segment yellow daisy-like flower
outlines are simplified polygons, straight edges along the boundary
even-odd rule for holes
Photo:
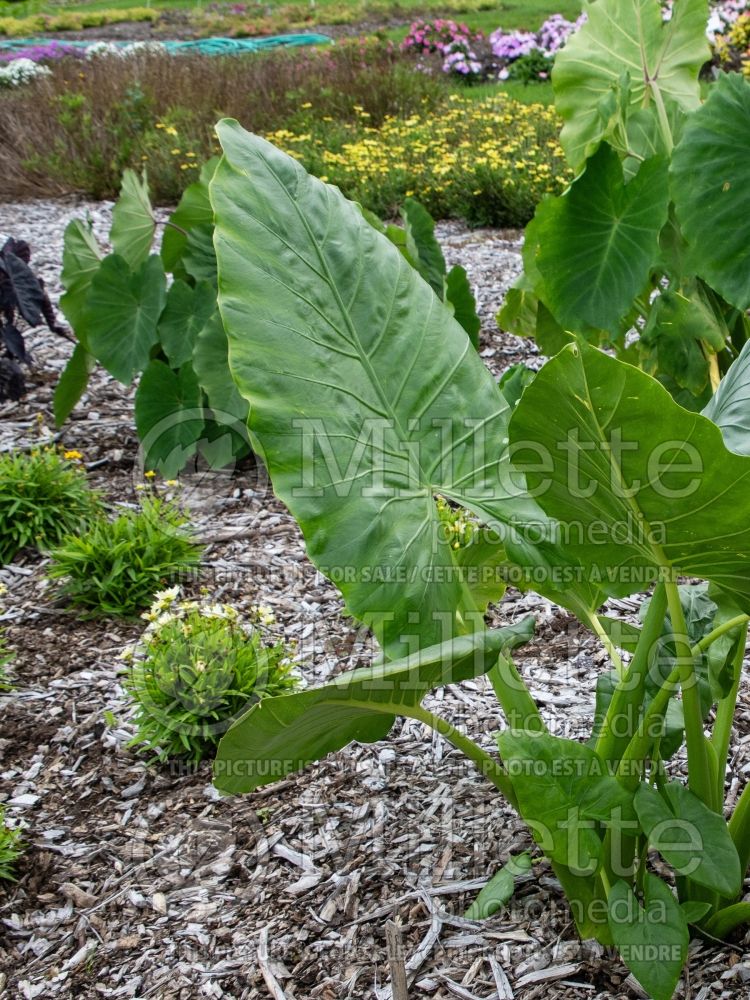
[[[148,470],[144,473],[144,477],[148,479],[152,479],[156,477],[156,472],[152,470]]]
[[[77,450],[73,449],[71,450],[65,451],[63,455],[64,459],[72,461],[77,461],[83,459],[83,454]]]

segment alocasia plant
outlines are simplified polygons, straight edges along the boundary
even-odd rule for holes
[[[233,380],[249,407],[250,440],[267,465],[277,494],[300,522],[311,560],[340,588],[350,613],[370,626],[383,651],[374,667],[340,675],[322,687],[264,701],[231,726],[220,746],[214,772],[217,787],[231,793],[249,792],[355,741],[384,739],[398,714],[421,720],[467,755],[522,815],[568,897],[580,934],[618,947],[625,962],[655,1000],[671,999],[687,954],[691,924],[710,936],[723,936],[750,916],[739,895],[750,856],[750,784],[728,823],[723,816],[725,777],[750,608],[750,537],[745,506],[750,475],[750,441],[742,407],[750,392],[750,356],[745,348],[704,415],[683,409],[652,376],[587,344],[585,336],[571,341],[534,377],[502,391],[487,372],[448,305],[412,269],[397,248],[334,189],[310,177],[297,162],[230,120],[217,126],[224,154],[210,183],[218,267],[218,299]],[[600,638],[612,661],[597,687],[593,734],[586,744],[550,733],[511,657],[533,634],[531,620],[488,630],[482,612],[502,594],[504,579],[535,589],[573,612]],[[495,755],[423,703],[431,688],[486,674],[501,707]],[[524,855],[509,860],[469,912],[472,917],[487,916],[509,899],[514,876],[529,867]],[[649,592],[639,627],[622,625],[598,612],[606,597]],[[638,222],[639,203],[619,203],[637,231],[653,225],[655,209]],[[686,744],[688,784],[672,776],[669,761]],[[649,865],[650,849],[675,873],[674,883]],[[602,149],[597,170],[621,169],[613,153]],[[654,184],[664,186],[664,166],[648,164]],[[456,525],[467,517],[480,527],[463,535]]]
[[[54,392],[55,421],[61,425],[81,397],[97,361],[115,378],[126,386],[137,380],[135,419],[147,468],[158,470],[167,476],[175,476],[198,451],[214,468],[226,465],[250,451],[245,427],[248,405],[236,389],[228,371],[228,344],[216,303],[216,263],[213,245],[213,212],[208,195],[208,184],[218,161],[214,158],[203,166],[199,180],[187,188],[179,204],[165,224],[160,253],[152,253],[157,227],[146,178],[125,170],[120,197],[114,206],[110,236],[113,252],[104,257],[89,227],[80,220],[72,220],[65,233],[62,280],[66,290],[60,303],[79,340]],[[458,265],[448,271],[428,212],[418,203],[409,199],[403,209],[403,226],[388,225],[366,212],[367,221],[397,245],[405,258],[450,306],[476,348],[480,322],[466,272]]]
[[[543,352],[552,355],[577,336],[614,350],[618,356],[654,374],[685,407],[700,411],[750,335],[750,268],[748,264],[748,163],[750,159],[750,83],[738,75],[721,74],[703,102],[698,75],[710,56],[706,40],[707,0],[675,0],[671,19],[664,21],[658,0],[598,0],[584,6],[588,20],[557,55],[552,78],[557,108],[563,119],[562,146],[577,176],[565,194],[543,200],[525,234],[524,271],[497,318],[502,328],[536,339]]]

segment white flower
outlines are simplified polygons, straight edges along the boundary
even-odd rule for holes
[[[103,57],[115,56],[120,57],[124,55],[124,50],[111,42],[101,41],[93,42],[93,43],[86,48],[86,58],[91,59]]]
[[[268,626],[274,624],[276,620],[273,611],[269,606],[263,605],[257,605],[251,609],[260,624]]]
[[[51,71],[48,67],[39,64],[28,58],[19,58],[11,61],[4,66],[0,66],[0,87],[13,88],[29,83],[35,79],[50,75]]]

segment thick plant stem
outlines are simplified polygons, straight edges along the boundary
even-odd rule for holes
[[[604,760],[615,762],[620,760],[632,736],[643,701],[650,654],[661,633],[667,606],[666,592],[663,583],[658,583],[650,602],[636,650],[627,671],[616,686],[597,740],[596,751]]]
[[[488,674],[498,701],[506,717],[509,728],[545,732],[547,728],[537,706],[510,657],[501,654],[498,661]]]
[[[719,638],[728,632],[740,626],[745,625],[750,621],[750,616],[745,614],[741,614],[725,622],[718,626],[700,640],[693,648],[693,655],[696,656],[703,652]]]
[[[421,722],[437,732],[468,757],[508,800],[517,809],[517,800],[510,779],[500,761],[490,755],[471,739],[463,734],[446,720],[428,711],[420,706],[414,706],[402,713]]]
[[[720,803],[724,797],[724,786],[732,725],[734,717],[747,639],[747,622],[745,622],[739,640],[737,649],[732,660],[733,680],[731,689],[727,696],[720,701],[717,710],[712,738],[717,754],[717,792]]]
[[[740,859],[741,869],[744,875],[747,871],[750,860],[750,782],[745,786],[728,825],[730,834],[737,850]]]
[[[704,734],[702,714],[693,652],[689,642],[686,624],[676,583],[669,581],[665,584],[679,671],[679,677],[682,694],[688,762],[688,783],[690,790],[712,809],[717,809],[713,771],[709,758],[708,742]]]

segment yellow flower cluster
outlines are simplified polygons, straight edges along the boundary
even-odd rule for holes
[[[511,225],[523,224],[531,215],[536,204],[546,193],[558,193],[571,177],[557,138],[560,124],[554,109],[540,104],[525,105],[504,96],[478,100],[454,94],[445,109],[404,118],[387,117],[379,128],[371,127],[362,114],[358,122],[340,126],[332,133],[320,125],[300,135],[283,128],[266,136],[324,180],[340,187],[344,193],[383,215],[392,211],[405,197],[412,195],[424,203],[434,214],[475,214],[475,221]]]

